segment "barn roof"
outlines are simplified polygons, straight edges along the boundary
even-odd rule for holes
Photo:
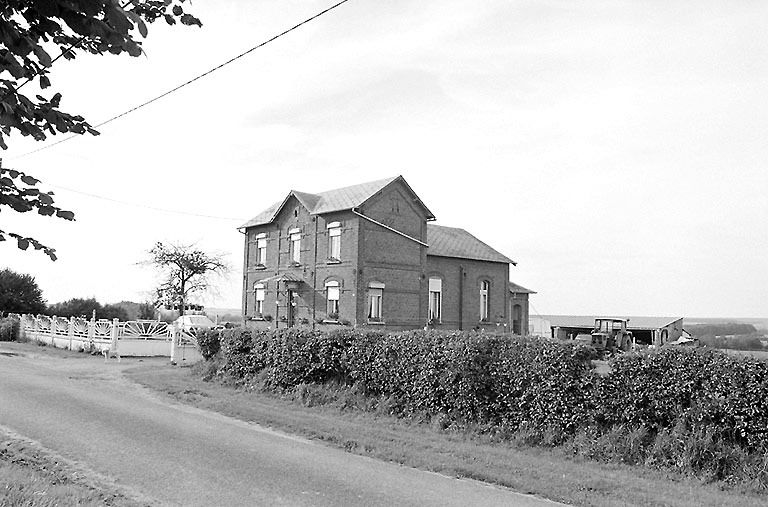
[[[627,317],[619,316],[616,318],[628,318],[629,320],[627,328],[631,330],[634,329],[638,330],[643,329],[659,329],[682,319],[682,317],[648,317],[644,316],[634,317]],[[550,322],[551,327],[593,327],[596,318],[611,318],[606,316],[574,316],[556,315],[547,317]]]
[[[504,263],[516,265],[516,262],[503,255],[465,230],[464,229],[441,226],[429,223],[427,227],[427,242],[429,246],[427,255],[470,259]]]
[[[287,200],[293,195],[311,214],[322,214],[351,209],[362,205],[377,193],[395,181],[400,180],[413,195],[418,203],[425,210],[428,219],[434,219],[434,216],[413,191],[401,175],[388,178],[325,191],[317,194],[291,190],[282,201],[275,203],[238,228],[245,228],[267,224],[273,221]]]

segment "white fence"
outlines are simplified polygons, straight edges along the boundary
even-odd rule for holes
[[[196,345],[196,340],[194,336],[164,322],[147,320],[121,322],[117,319],[111,320],[90,320],[74,317],[68,319],[54,316],[20,314],[10,314],[9,316],[19,319],[21,328],[28,338],[60,348],[98,352],[108,351],[112,354],[116,353],[122,356],[135,356],[139,357],[162,356],[169,357],[172,362],[183,361],[196,361],[201,358]]]

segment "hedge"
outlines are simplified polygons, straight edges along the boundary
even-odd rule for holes
[[[766,449],[768,430],[768,363],[757,359],[732,357],[712,350],[672,348],[619,356],[613,363],[611,372],[601,377],[591,369],[592,349],[568,342],[471,332],[414,331],[390,333],[348,328],[331,332],[293,328],[276,330],[231,329],[221,332],[221,372],[245,384],[257,377],[267,389],[289,390],[301,385],[333,381],[359,388],[369,396],[387,398],[392,411],[406,417],[428,417],[440,414],[452,422],[478,425],[493,431],[545,430],[563,439],[588,426],[607,432],[613,427],[646,428],[652,437],[664,431],[706,432],[718,440],[747,449]],[[206,340],[206,357],[212,356],[219,344],[212,345]]]
[[[224,331],[221,338],[222,372],[244,382],[256,376],[269,388],[290,389],[302,384],[333,381],[360,386],[368,395],[390,398],[393,411],[405,416],[446,414],[451,420],[513,430],[522,424],[539,427],[554,427],[569,434],[590,417],[594,380],[589,363],[589,351],[571,344],[480,333],[417,331],[393,333],[347,329],[328,333],[292,328],[280,330],[256,330],[240,329]]]
[[[0,318],[0,341],[14,341],[18,339],[20,330],[20,323],[16,318],[10,317]]]

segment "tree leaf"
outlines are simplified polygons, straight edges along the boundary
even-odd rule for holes
[[[44,75],[40,75],[39,80],[40,85],[41,89],[44,89],[50,87],[51,83],[48,77]]]
[[[18,248],[22,250],[26,250],[29,246],[29,242],[27,239],[19,237],[18,239],[17,237],[17,242]]]
[[[21,180],[26,184],[32,186],[33,186],[40,182],[40,180],[28,175],[23,175],[22,177],[21,175]]]
[[[41,64],[45,67],[50,67],[52,62],[50,55],[39,45],[34,45],[33,51],[36,56]]]
[[[56,215],[57,217],[72,221],[73,219],[74,221],[74,213],[70,211],[61,210],[57,210]]]

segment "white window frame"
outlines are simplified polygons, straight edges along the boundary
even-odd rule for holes
[[[441,322],[442,313],[441,309],[442,303],[442,279],[438,277],[429,277],[429,320],[433,322]]]
[[[296,228],[289,231],[290,245],[290,253],[292,263],[301,264],[301,233],[300,229]]]
[[[487,280],[482,280],[480,286],[480,320],[485,321],[489,320],[489,304],[490,282]]]
[[[383,320],[383,289],[369,289],[368,294],[368,320],[373,321],[379,321]]]
[[[256,236],[257,259],[256,260],[257,265],[266,265],[267,247],[267,242],[266,233],[261,233]]]
[[[256,303],[255,305],[256,313],[263,317],[264,311],[264,304],[266,292],[266,288],[264,284],[260,283],[254,284],[255,298]]]
[[[325,283],[327,304],[326,311],[328,318],[331,319],[331,316],[334,312],[336,315],[335,319],[338,319],[340,310],[340,293],[341,291],[339,281],[329,281]]]
[[[341,260],[341,226],[340,222],[333,222],[327,225],[328,237],[328,258],[331,260]]]

